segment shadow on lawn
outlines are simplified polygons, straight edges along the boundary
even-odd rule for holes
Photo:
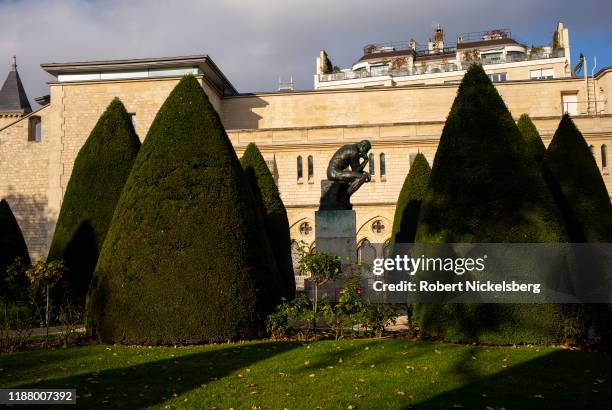
[[[457,408],[478,409],[609,409],[612,402],[612,357],[601,353],[589,353],[565,350],[559,350],[530,361],[512,367],[512,362],[506,363],[511,367],[491,376],[483,377],[478,375],[477,365],[471,357],[478,349],[468,349],[450,372],[465,379],[465,385],[403,408],[408,409],[442,409]],[[502,370],[504,363],[498,363]]]
[[[137,409],[160,404],[176,395],[180,395],[217,379],[221,379],[237,370],[301,346],[300,342],[266,342],[252,345],[233,345],[199,353],[180,355],[180,349],[176,357],[129,366],[104,370],[94,375],[90,372],[84,374],[42,382],[32,385],[14,387],[17,388],[76,388],[80,397],[77,401],[77,408],[97,408],[101,407]]]

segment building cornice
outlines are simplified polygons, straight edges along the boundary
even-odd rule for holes
[[[220,95],[233,95],[238,93],[234,87],[214,62],[208,55],[193,55],[189,56],[154,58],[96,61],[59,63],[49,63],[41,64],[41,68],[50,74],[56,77],[62,74],[93,73],[106,72],[157,69],[166,69],[190,66],[199,68],[201,72],[214,86],[218,90]],[[143,80],[150,80],[153,78],[148,77]]]
[[[385,123],[350,124],[293,127],[262,128],[252,129],[225,129],[228,134],[244,133],[267,132],[298,131],[304,131],[324,129],[337,129],[366,128],[405,126],[443,125],[446,121],[446,119],[442,120],[430,121],[413,121]],[[600,114],[596,115],[579,115],[572,118],[575,120],[579,120],[589,118],[612,118],[612,114]],[[541,120],[560,120],[561,115],[553,115],[551,116],[535,116],[531,117],[532,121]],[[515,121],[518,121],[519,117],[514,117]]]

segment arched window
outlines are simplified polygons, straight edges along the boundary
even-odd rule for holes
[[[601,158],[602,168],[606,168],[607,166],[607,148],[605,144],[601,146]]]
[[[303,169],[302,158],[303,157],[299,156],[297,158],[297,179],[300,180],[303,178]]]
[[[393,247],[389,239],[383,245],[383,250],[382,248],[384,258],[390,258],[393,250]]]
[[[375,174],[375,159],[374,154],[370,153],[369,156],[369,174],[372,176],[376,175]]]
[[[314,166],[313,157],[314,156],[310,155],[308,157],[308,179],[310,182],[313,178],[314,174]]]
[[[357,261],[359,264],[364,263],[371,264],[376,257],[376,250],[373,246],[368,239],[364,239],[359,245],[357,249]]]
[[[386,154],[382,153],[380,155],[380,176],[382,177],[386,176],[386,166],[385,155]]]
[[[302,255],[302,251],[297,241],[293,240],[292,242],[291,240],[291,255],[293,267],[295,274],[299,274],[298,273],[299,262]]]

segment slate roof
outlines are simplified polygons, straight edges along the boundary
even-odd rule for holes
[[[0,113],[13,113],[26,114],[31,112],[32,110],[21,80],[17,71],[15,59],[13,59],[13,64],[1,89],[0,90]]]

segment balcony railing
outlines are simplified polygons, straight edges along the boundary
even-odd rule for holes
[[[566,101],[561,103],[561,107],[562,113],[567,113],[573,116],[578,115],[597,115],[602,114],[606,112],[606,100],[581,100],[579,101]]]
[[[470,64],[475,63],[480,63],[484,65],[491,65],[515,62],[547,59],[564,57],[564,49],[559,49],[549,53],[527,54],[522,56],[512,55],[508,55],[505,57],[499,57],[491,58],[483,56],[479,59],[470,61],[466,61],[459,65],[452,63],[436,66],[428,65],[424,67],[419,66],[418,60],[415,66],[399,69],[391,69],[388,67],[378,68],[374,71],[369,71],[364,69],[344,71],[336,73],[324,74],[319,74],[319,82],[324,82],[348,80],[366,78],[372,78],[390,76],[396,77],[407,76],[414,76],[426,74],[430,74],[459,71],[467,69]]]
[[[510,38],[508,39],[514,39],[510,30],[508,29],[493,29],[491,30],[475,32],[462,33],[457,36],[458,42],[464,42],[462,43],[472,42],[476,42],[494,40]]]
[[[448,45],[442,49],[434,50],[429,50],[427,47],[415,42],[412,46],[410,42],[395,41],[397,42],[390,42],[366,45],[363,49],[363,56],[396,51],[414,50],[417,56],[437,54],[456,52],[456,45],[453,43],[445,43]]]

